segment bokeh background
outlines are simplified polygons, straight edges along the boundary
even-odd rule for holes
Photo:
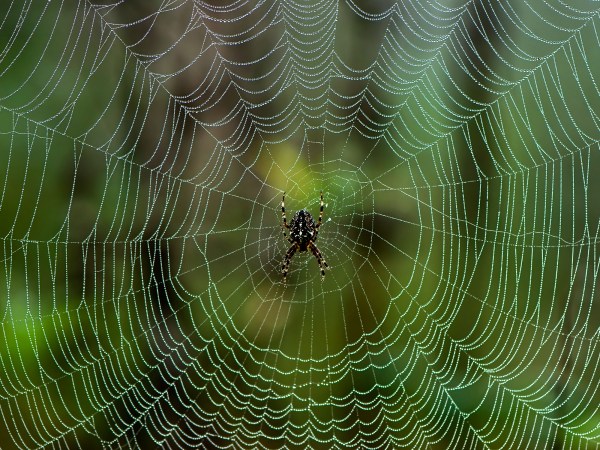
[[[0,7],[0,232],[0,447],[5,448],[548,448],[600,448],[600,301],[598,297],[600,186],[599,4],[595,2],[461,1],[141,1],[26,1],[4,1]],[[282,235],[280,201],[285,191],[288,220],[303,207],[317,215],[321,190],[327,204],[317,243],[330,267],[323,281],[312,255],[295,254],[286,286],[282,283],[281,264],[289,245]]]

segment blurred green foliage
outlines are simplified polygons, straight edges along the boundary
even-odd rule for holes
[[[0,279],[0,414],[0,440],[6,448],[187,446],[348,447],[444,448],[464,441],[465,448],[597,447],[599,425],[596,359],[599,317],[595,291],[599,205],[590,198],[600,187],[593,173],[598,159],[597,93],[597,12],[574,11],[559,29],[555,10],[518,9],[528,31],[516,26],[514,10],[495,17],[477,16],[486,8],[477,4],[459,8],[453,33],[434,17],[410,16],[416,6],[397,6],[398,13],[381,18],[393,2],[372,6],[373,17],[359,15],[350,2],[323,6],[336,23],[296,19],[307,28],[279,40],[286,3],[256,5],[255,13],[265,19],[251,27],[252,16],[227,17],[227,8],[202,17],[195,5],[183,4],[155,15],[159,5],[135,1],[120,5],[61,3],[53,1],[5,5],[0,32],[0,172],[5,174],[0,207],[3,252]],[[288,287],[282,286],[279,268],[287,247],[280,228],[280,197],[285,190],[289,217],[301,207],[317,212],[320,189],[327,204],[318,244],[331,268],[321,284],[313,257],[294,255]],[[438,33],[424,40],[413,28]],[[406,80],[389,75],[406,66]]]

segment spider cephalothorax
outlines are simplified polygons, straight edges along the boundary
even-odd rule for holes
[[[320,200],[320,213],[317,221],[315,221],[310,213],[304,209],[297,211],[289,224],[287,223],[285,209],[285,194],[284,192],[281,205],[284,235],[292,245],[288,250],[285,256],[282,267],[283,279],[285,284],[291,258],[297,252],[304,252],[310,250],[317,260],[321,271],[322,280],[325,275],[325,268],[328,266],[315,243],[318,235],[318,229],[322,223],[323,212],[324,208],[323,195],[321,191]],[[286,229],[290,230],[288,238]]]

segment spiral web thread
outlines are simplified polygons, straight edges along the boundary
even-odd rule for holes
[[[596,2],[478,1],[454,2],[260,1],[79,2],[7,1],[0,9],[0,166],[5,175],[0,200],[3,259],[0,274],[0,436],[3,448],[553,448],[600,448],[600,305],[598,294],[600,209],[599,152],[600,4]],[[285,190],[288,221],[299,208],[318,214],[321,189],[327,204],[316,244],[330,265],[322,282],[315,257],[303,252],[293,256],[285,286],[280,267],[289,245],[282,235],[280,201]]]

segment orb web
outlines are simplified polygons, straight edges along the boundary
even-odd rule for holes
[[[0,203],[3,262],[0,268],[0,439],[11,448],[600,448],[600,377],[598,284],[600,209],[593,193],[600,190],[595,174],[600,165],[598,4],[594,2],[469,1],[439,2],[273,1],[70,2],[8,2],[0,12],[0,166],[4,175]],[[280,201],[285,191],[288,216],[303,208],[318,216],[320,190],[326,205],[317,243],[329,266],[323,282],[314,256],[297,252],[284,285],[280,268],[289,244],[282,235]]]

